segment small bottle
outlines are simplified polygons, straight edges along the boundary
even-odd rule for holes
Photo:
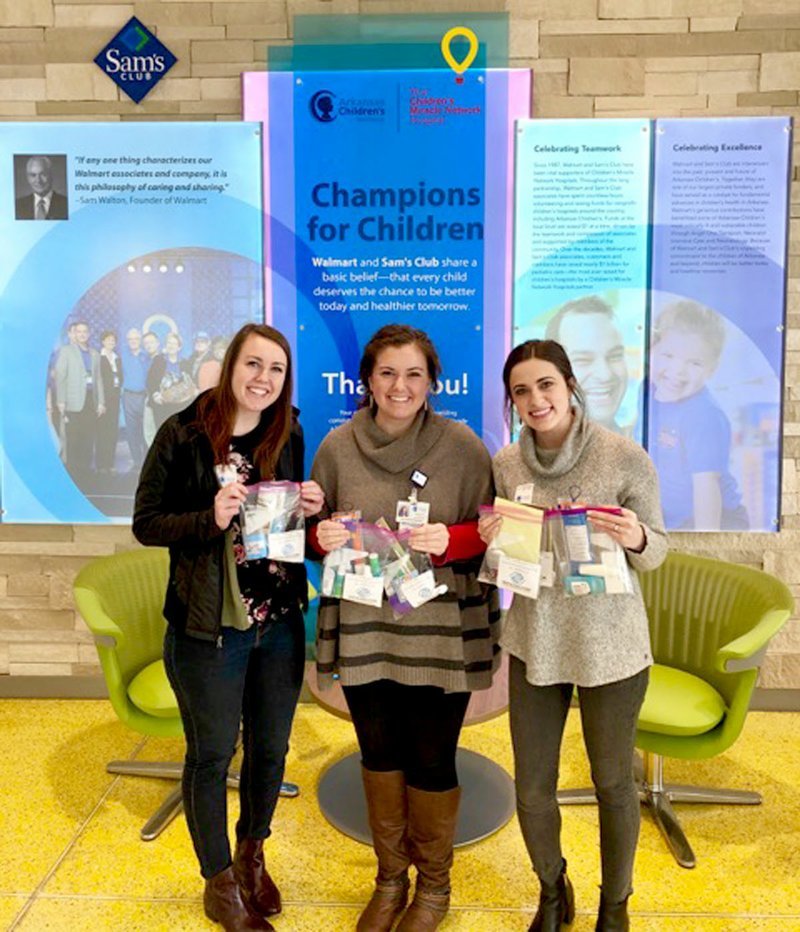
[[[379,577],[382,575],[379,558],[377,553],[371,552],[368,557],[370,568],[374,577]]]

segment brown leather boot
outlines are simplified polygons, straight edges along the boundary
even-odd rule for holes
[[[263,917],[253,912],[243,899],[232,865],[223,871],[206,880],[204,895],[204,909],[208,918],[223,925],[226,932],[249,932],[254,929],[263,932],[274,932],[274,927]]]
[[[453,860],[453,843],[461,791],[460,787],[442,792],[431,792],[408,787],[408,837],[411,859],[418,871],[417,882],[413,901],[403,916],[395,932],[433,932],[439,925],[449,909],[450,895],[450,871]]]
[[[243,897],[253,911],[267,917],[280,913],[282,907],[280,892],[265,867],[263,855],[263,839],[246,838],[237,841],[233,863],[234,873],[242,891]]]
[[[358,919],[357,932],[390,932],[395,920],[405,907],[409,890],[408,869],[410,861],[407,842],[407,810],[405,777],[401,771],[375,772],[362,767],[362,775],[374,848],[378,861],[378,870],[375,889],[366,907]]]

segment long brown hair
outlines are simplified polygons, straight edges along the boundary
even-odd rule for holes
[[[425,357],[431,387],[435,389],[441,370],[441,365],[435,346],[426,332],[404,324],[387,324],[374,333],[364,348],[359,368],[359,376],[366,393],[360,401],[358,407],[370,406],[369,381],[380,353],[390,347],[400,347],[412,344],[417,346]]]
[[[506,419],[510,424],[514,407],[511,392],[510,379],[513,368],[519,363],[535,358],[548,362],[554,365],[564,379],[569,389],[581,408],[585,409],[585,398],[574,374],[570,360],[562,345],[554,340],[531,339],[512,349],[503,367],[503,381],[505,393],[505,411]]]
[[[285,381],[279,397],[261,415],[261,426],[265,428],[260,442],[254,452],[255,464],[264,478],[272,477],[281,451],[289,438],[292,425],[292,363],[290,347],[285,337],[277,330],[269,325],[250,323],[242,327],[232,339],[223,359],[219,383],[199,398],[197,409],[197,421],[210,440],[216,464],[227,462],[237,411],[237,404],[232,388],[233,371],[245,341],[252,333],[276,344],[284,351],[287,361]]]

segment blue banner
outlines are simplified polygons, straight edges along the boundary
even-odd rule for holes
[[[649,120],[530,120],[517,123],[514,261],[514,345],[533,338],[553,338],[565,346],[585,396],[589,415],[612,430],[642,439],[636,427],[638,402],[644,371],[645,316],[647,303],[649,195],[651,134]]]
[[[656,121],[650,373],[648,399],[648,449],[659,471],[666,522],[672,530],[778,530],[783,343],[791,125],[789,117]]]
[[[357,382],[358,363],[364,344],[381,325],[399,321],[427,331],[437,348],[444,366],[436,406],[441,413],[466,422],[481,433],[483,287],[485,140],[485,87],[482,74],[470,72],[459,86],[451,73],[418,73],[343,73],[296,75],[294,94],[295,206],[299,245],[296,257],[298,304],[297,312],[300,408],[314,411],[313,424],[305,424],[312,450],[328,430],[348,419],[364,389]],[[299,158],[302,152],[314,152],[315,158]]]
[[[265,266],[267,315],[288,337],[299,360],[298,401],[303,411],[309,457],[325,434],[351,416],[364,388],[358,384],[358,364],[364,343],[383,323],[405,322],[426,330],[437,345],[444,367],[435,405],[443,414],[469,422],[493,451],[504,443],[501,370],[508,349],[511,303],[510,271],[514,120],[530,112],[530,74],[522,70],[469,71],[462,79],[443,71],[321,74],[251,73],[244,75],[243,113],[246,119],[265,119],[266,131],[264,154],[266,231]]]
[[[141,460],[158,424],[215,380],[228,338],[245,322],[263,318],[262,286],[261,133],[257,125],[228,123],[190,124],[7,123],[0,126],[0,161],[6,172],[0,185],[0,233],[4,246],[0,262],[0,393],[3,521],[122,523],[129,519]]]

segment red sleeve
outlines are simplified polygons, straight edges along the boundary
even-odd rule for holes
[[[319,522],[316,522],[308,528],[306,541],[307,549],[310,548],[319,558],[323,558],[327,553],[320,547],[318,539],[318,530]],[[312,560],[314,558],[312,554],[311,556]]]
[[[478,521],[469,521],[448,526],[450,538],[448,546],[445,552],[438,556],[431,554],[433,566],[442,566],[448,563],[473,558],[483,553],[487,547],[478,534]]]

